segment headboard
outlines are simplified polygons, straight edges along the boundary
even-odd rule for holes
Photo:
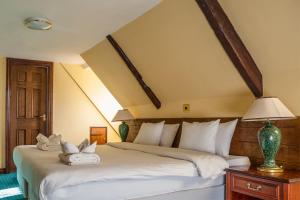
[[[276,126],[281,129],[282,133],[282,141],[280,149],[277,156],[277,160],[278,164],[283,165],[287,169],[300,169],[300,118],[296,118],[298,119],[279,121],[275,122]],[[244,155],[249,157],[253,165],[257,165],[263,163],[263,157],[258,146],[257,135],[258,130],[263,126],[263,122],[243,122],[239,121],[233,137],[230,150],[230,155]],[[200,122],[211,121],[219,118],[152,118],[150,119],[139,119],[128,121],[127,122],[129,126],[129,132],[127,142],[132,142],[135,138],[138,132],[140,127],[143,122],[159,122],[165,120],[165,123],[171,124],[180,123],[180,125],[183,121],[190,122]],[[181,125],[176,136],[173,146],[177,148],[180,140],[181,132]],[[230,121],[237,118],[221,118],[221,122],[225,122]]]

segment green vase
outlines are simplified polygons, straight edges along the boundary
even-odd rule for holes
[[[281,131],[269,121],[268,121],[264,127],[258,132],[258,136],[259,144],[261,148],[264,158],[264,164],[259,167],[258,168],[259,171],[272,172],[282,172],[283,170],[282,168],[277,165],[275,159],[280,146],[281,140]]]
[[[129,126],[124,122],[122,122],[119,126],[119,132],[121,139],[122,142],[126,142],[127,136],[128,136]]]

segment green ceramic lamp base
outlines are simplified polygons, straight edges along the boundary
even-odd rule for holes
[[[129,126],[123,121],[119,126],[119,132],[121,139],[122,142],[126,142],[127,136],[128,136]]]
[[[258,132],[258,139],[264,158],[264,164],[257,168],[257,170],[265,172],[270,172],[274,173],[279,172],[284,172],[283,168],[276,165],[276,160],[275,162],[276,155],[279,149],[281,141],[281,131],[269,121],[268,121],[264,127]]]

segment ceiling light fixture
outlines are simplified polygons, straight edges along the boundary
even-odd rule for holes
[[[34,30],[48,30],[52,28],[52,24],[50,20],[46,18],[36,17],[31,17],[24,20],[24,25],[28,28]]]

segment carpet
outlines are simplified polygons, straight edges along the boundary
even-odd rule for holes
[[[26,200],[23,196],[23,195],[19,187],[17,180],[16,173],[11,173],[9,174],[1,174],[0,177],[0,199],[3,200]]]

